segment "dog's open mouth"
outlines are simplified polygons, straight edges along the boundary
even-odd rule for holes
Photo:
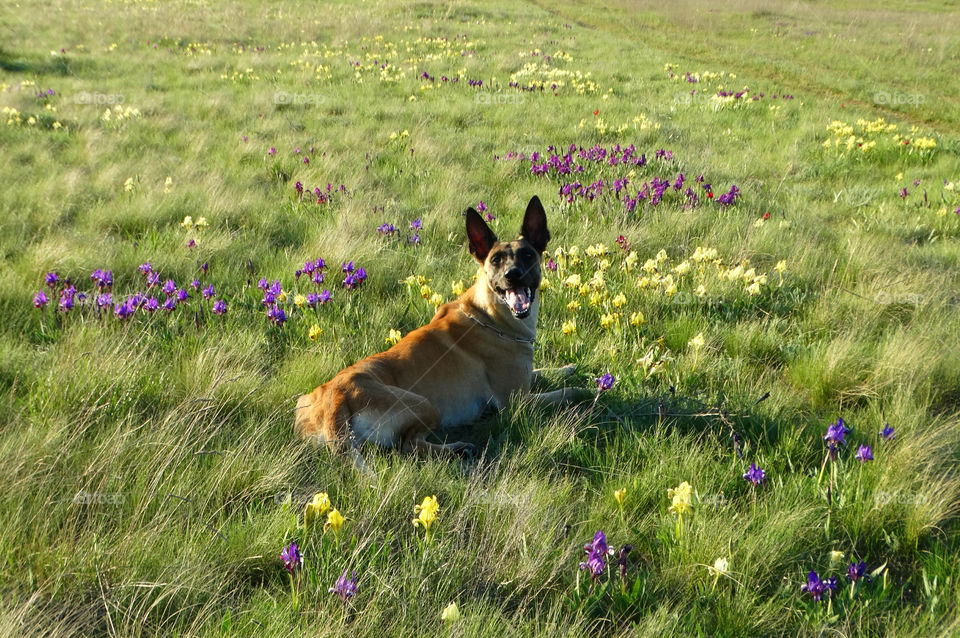
[[[535,291],[528,287],[520,287],[505,289],[497,287],[496,292],[510,309],[512,314],[519,319],[525,318],[530,314],[530,310],[534,299]]]

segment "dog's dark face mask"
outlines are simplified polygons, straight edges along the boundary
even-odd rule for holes
[[[541,257],[550,238],[544,209],[539,199],[535,195],[528,204],[522,225],[520,239],[508,242],[500,242],[481,217],[472,207],[466,211],[466,224],[471,254],[482,264],[488,283],[500,302],[507,306],[514,317],[523,319],[529,316],[541,281]]]

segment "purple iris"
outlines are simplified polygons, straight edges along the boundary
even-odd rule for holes
[[[894,428],[889,425],[890,424],[885,424],[884,428],[880,432],[880,436],[885,440],[889,441],[895,438]]]
[[[627,574],[627,555],[632,549],[632,545],[623,545],[618,552],[618,565],[621,579],[625,579]]]
[[[346,602],[357,593],[356,572],[352,572],[352,576],[348,579],[348,573],[346,569],[336,582],[334,586],[327,591],[333,593],[339,596],[344,603]]]
[[[351,262],[346,262],[342,263],[342,273],[351,273],[355,271],[354,261],[349,261]]]
[[[836,577],[831,577],[822,581],[815,571],[811,570],[808,575],[808,582],[801,587],[801,591],[810,593],[815,601],[819,601],[826,595],[832,598],[832,592],[836,589],[837,585]]]
[[[487,207],[485,203],[481,200],[480,200],[477,206],[476,210],[481,213],[482,213],[487,210]]]
[[[257,287],[263,290],[267,290],[267,289],[269,285],[267,279],[263,278],[261,278],[258,282]]]
[[[117,304],[114,309],[114,314],[118,319],[123,320],[128,318],[133,315],[136,309],[136,305],[131,303],[131,298]]]
[[[218,300],[214,303],[212,311],[216,314],[222,316],[226,314],[227,308],[226,304],[224,300]]]
[[[419,231],[422,227],[422,223],[421,218],[417,218],[410,223],[410,229],[415,231]]]
[[[186,289],[177,289],[176,294],[177,300],[180,302],[184,302],[189,299],[189,295]]]
[[[148,288],[154,287],[158,285],[160,281],[160,277],[158,273],[151,271],[146,274],[146,284]]]
[[[171,313],[176,307],[176,299],[172,297],[168,297],[162,305],[161,307]]]
[[[847,575],[848,579],[854,582],[863,579],[869,580],[869,577],[866,573],[866,563],[862,561],[858,563],[852,563],[848,566]]]
[[[602,391],[606,391],[611,389],[614,385],[615,381],[615,377],[611,373],[607,373],[602,376],[595,379],[598,390]]]
[[[98,308],[101,308],[112,305],[112,297],[111,293],[103,293],[105,294],[98,295],[95,301]]]
[[[152,272],[152,267],[150,262],[146,262],[138,266],[138,270],[145,276]]]
[[[868,445],[860,445],[857,452],[855,456],[856,459],[863,463],[874,460],[872,453],[871,447]]]
[[[311,278],[311,281],[318,286],[323,283],[325,277],[325,273],[319,270],[315,270]]]
[[[396,231],[396,227],[391,223],[383,223],[377,228],[377,232],[382,235],[388,236],[392,236]]]
[[[354,270],[349,271],[344,280],[343,285],[346,288],[352,290],[357,289],[364,282],[367,276],[365,269],[361,267]],[[350,267],[353,268],[353,262],[350,262]]]
[[[112,271],[108,270],[96,269],[91,276],[91,280],[94,281],[99,288],[107,288],[111,287],[113,282]]]
[[[548,261],[546,265],[546,268],[552,272],[553,272],[557,271],[558,267],[558,265],[556,261],[552,258],[548,258]]]
[[[209,299],[214,296],[214,285],[210,284],[202,290],[202,294],[205,299]]]
[[[51,288],[55,288],[59,281],[59,277],[56,271],[46,273],[45,278],[46,285]]]
[[[824,439],[827,443],[828,451],[831,459],[836,459],[838,450],[840,446],[844,445],[845,441],[845,436],[850,432],[850,428],[846,427],[842,417],[838,417],[837,422],[829,426]]]
[[[281,552],[281,556],[284,566],[291,574],[296,570],[302,566],[303,558],[295,542],[293,542]]]
[[[755,463],[751,463],[749,470],[743,475],[743,478],[751,482],[755,486],[759,485],[765,478],[765,471],[759,468]]]
[[[48,304],[48,299],[46,295],[43,291],[38,291],[34,296],[33,300],[33,304],[35,308],[43,308]]]
[[[286,320],[286,315],[283,309],[276,305],[274,305],[268,310],[267,314],[268,318],[276,325],[282,327]]]
[[[191,287],[195,289],[199,288],[201,284],[199,280],[195,278],[190,282],[190,287]]]
[[[152,314],[158,309],[159,309],[160,305],[156,298],[151,296],[146,301],[144,305],[145,309]]]
[[[74,306],[74,297],[73,288],[72,286],[62,292],[59,304],[59,309],[65,313],[68,313]]]
[[[605,535],[602,531],[598,530],[591,542],[584,545],[585,552],[588,556],[586,561],[580,563],[580,569],[584,569],[589,571],[593,580],[596,580],[603,572],[606,566],[606,557],[611,556],[615,553],[613,549],[608,547]]]
[[[171,296],[175,293],[177,289],[174,280],[170,279],[166,280],[162,286],[162,290],[166,295]]]
[[[209,267],[209,263],[205,262],[201,265],[201,269],[204,274],[208,273]]]

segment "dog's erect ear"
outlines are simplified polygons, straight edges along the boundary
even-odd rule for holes
[[[466,228],[470,253],[481,263],[485,262],[486,257],[496,242],[497,238],[487,225],[478,212],[472,208],[468,208],[466,212]]]
[[[521,230],[521,236],[533,245],[538,252],[543,253],[551,237],[550,233],[547,227],[547,222],[544,209],[538,197],[533,195],[527,207]]]

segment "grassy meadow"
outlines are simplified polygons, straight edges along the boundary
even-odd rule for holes
[[[0,6],[0,486],[0,636],[927,636],[960,634],[960,473],[960,78],[960,17],[948,0],[915,0],[887,10],[866,2],[507,2],[396,2],[53,0]],[[574,378],[547,378],[546,390],[570,383],[596,391],[595,400],[571,409],[548,411],[521,398],[481,424],[477,458],[421,459],[364,447],[372,475],[293,436],[296,397],[425,322],[475,277],[460,213],[477,206],[500,238],[514,239],[531,195],[544,201],[553,238],[546,252],[535,365],[578,365]],[[601,529],[614,554],[584,551]],[[280,556],[293,542],[303,557],[288,570]]]

